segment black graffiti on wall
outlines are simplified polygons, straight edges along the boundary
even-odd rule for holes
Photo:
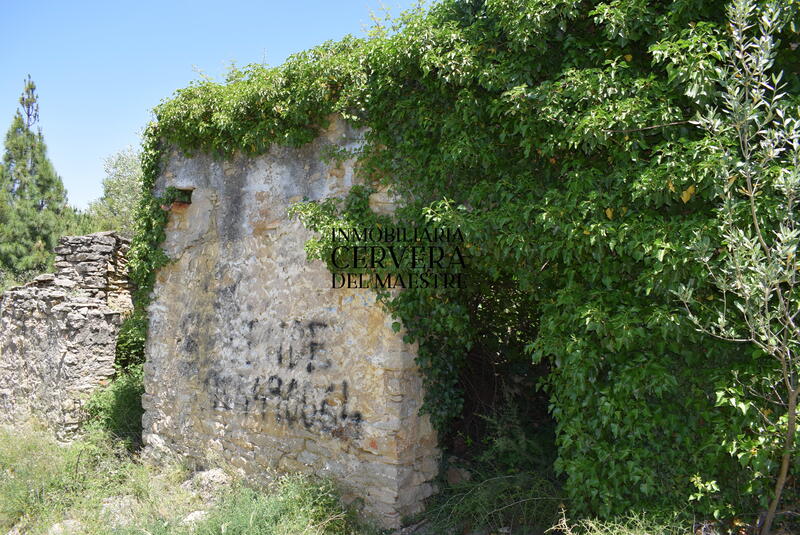
[[[301,426],[307,430],[322,433],[328,433],[342,439],[355,439],[361,436],[362,414],[349,408],[350,392],[347,378],[325,383],[314,376],[332,367],[332,362],[327,357],[324,342],[319,339],[320,332],[328,326],[324,323],[315,321],[306,322],[294,321],[289,324],[281,322],[281,337],[276,347],[272,348],[261,359],[249,358],[246,363],[260,360],[269,371],[251,376],[237,376],[224,373],[209,373],[204,381],[206,389],[211,394],[212,409],[242,413],[266,419],[272,417],[276,423],[294,427]]]
[[[281,321],[282,336],[281,340],[276,350],[271,351],[267,356],[269,361],[280,367],[292,370],[298,367],[305,370],[309,374],[317,370],[330,368],[332,364],[330,360],[324,357],[325,351],[324,343],[318,339],[320,332],[329,326],[325,323],[317,321],[301,322],[296,319],[289,325]]]

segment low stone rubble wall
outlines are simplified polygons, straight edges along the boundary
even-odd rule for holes
[[[68,438],[76,432],[84,417],[82,408],[89,395],[100,386],[107,384],[114,372],[116,340],[123,315],[132,309],[130,286],[127,279],[125,255],[130,243],[112,231],[84,236],[62,237],[56,249],[56,273],[40,275],[26,285],[10,289],[0,296],[0,423],[13,423],[34,419],[51,428],[59,438]]]

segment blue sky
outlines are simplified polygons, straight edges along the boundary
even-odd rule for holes
[[[53,165],[64,181],[72,205],[82,208],[102,193],[103,159],[128,145],[138,145],[141,131],[151,118],[150,109],[190,81],[200,77],[199,71],[217,80],[222,79],[232,61],[241,66],[250,63],[280,64],[290,54],[347,34],[362,35],[371,23],[370,13],[381,14],[385,8],[395,15],[417,3],[411,0],[378,0],[206,1],[63,1],[21,2],[0,0],[0,132],[3,139],[15,112],[25,77],[30,73],[39,90],[40,123]]]

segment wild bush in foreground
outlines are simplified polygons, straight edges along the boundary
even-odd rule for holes
[[[88,427],[98,429],[112,434],[126,443],[131,450],[141,445],[142,418],[143,410],[141,403],[141,397],[144,392],[142,364],[137,364],[120,371],[108,386],[95,392],[86,405],[88,416]]]
[[[768,535],[781,502],[784,487],[791,478],[790,466],[796,451],[798,398],[800,394],[800,267],[797,256],[800,239],[800,107],[786,91],[783,72],[772,71],[777,53],[777,36],[783,19],[780,4],[772,1],[761,10],[754,0],[735,0],[728,8],[733,46],[732,58],[721,80],[724,90],[722,110],[710,110],[699,122],[716,141],[715,148],[723,164],[718,167],[716,189],[719,195],[718,224],[721,237],[716,243],[705,233],[699,233],[696,250],[699,261],[705,266],[723,298],[710,303],[695,298],[690,286],[678,292],[700,330],[715,337],[755,345],[754,361],[761,362],[762,372],[754,377],[736,377],[727,388],[717,393],[718,405],[730,405],[754,417],[726,447],[751,473],[749,491],[761,497],[761,506],[767,509],[760,533]],[[701,494],[707,489],[700,484]]]

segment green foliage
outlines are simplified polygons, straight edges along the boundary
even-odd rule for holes
[[[84,235],[97,232],[114,230],[126,238],[131,238],[135,231],[136,213],[142,193],[141,153],[130,146],[105,159],[104,164],[105,176],[103,180],[103,194],[99,199],[92,201],[86,211],[66,206],[60,217],[59,235]]]
[[[165,236],[164,230],[169,214],[161,207],[171,203],[179,193],[173,188],[169,188],[162,197],[157,197],[152,194],[156,178],[159,174],[162,155],[160,147],[161,141],[158,136],[156,126],[151,124],[145,134],[143,149],[141,155],[141,174],[142,191],[135,214],[134,237],[128,255],[128,274],[136,289],[133,294],[134,310],[132,314],[123,324],[117,344],[117,361],[125,363],[142,362],[144,357],[144,348],[147,335],[147,319],[146,310],[154,284],[156,269],[167,264],[169,259],[159,247]]]
[[[119,234],[128,238],[134,236],[135,214],[142,192],[141,154],[130,146],[107,158],[104,163],[105,178],[103,180],[103,193],[100,199],[92,202],[87,211],[98,231],[107,230],[116,230]]]
[[[0,530],[5,532],[15,526],[23,533],[44,533],[53,524],[62,520],[65,513],[71,511],[78,515],[91,511],[80,519],[87,533],[108,533],[104,515],[100,513],[103,498],[125,494],[138,495],[146,485],[148,471],[146,467],[134,463],[124,448],[101,433],[95,432],[87,434],[83,439],[64,446],[54,441],[49,433],[20,429],[14,431],[0,428],[0,491]]]
[[[67,209],[65,190],[49,159],[41,130],[34,132],[33,128],[38,120],[38,105],[35,85],[28,76],[20,102],[21,109],[16,112],[5,138],[3,159],[0,165],[0,271],[18,277],[23,272],[41,272],[47,270],[52,262],[52,250],[60,234],[62,223],[61,218]]]
[[[162,202],[167,205],[172,199],[158,199],[152,194],[156,178],[159,174],[162,155],[159,147],[160,141],[153,125],[146,130],[142,156],[142,193],[136,213],[135,238],[132,243],[129,255],[129,276],[138,289],[134,302],[141,311],[145,308],[154,283],[156,270],[167,263],[168,259],[159,246],[165,237],[164,230],[168,217],[167,213],[161,208]]]
[[[425,514],[431,532],[437,534],[472,532],[487,530],[492,533],[539,534],[554,524],[557,519],[560,500],[558,488],[552,482],[533,472],[522,472],[513,474],[475,473],[471,479],[451,486],[435,497]]]
[[[147,324],[147,318],[142,308],[138,308],[123,321],[118,334],[115,351],[115,363],[124,369],[136,364],[140,364],[144,362],[145,358],[144,353],[146,340]]]
[[[426,12],[414,10],[362,40],[349,38],[294,56],[279,68],[250,67],[231,73],[225,85],[206,81],[193,84],[156,109],[157,122],[148,130],[143,157],[145,193],[141,202],[131,265],[142,304],[152,288],[154,269],[168,261],[159,249],[166,217],[151,192],[166,147],[228,156],[237,151],[259,155],[273,143],[299,145],[313,139],[333,111],[368,129],[357,156],[365,183],[383,182],[403,199],[392,223],[403,226],[434,224],[461,228],[469,244],[466,291],[417,289],[380,297],[404,328],[406,340],[419,342],[418,362],[426,380],[425,410],[440,430],[464,407],[459,375],[470,352],[548,362],[552,371],[543,380],[557,424],[558,470],[566,476],[565,490],[575,512],[608,516],[624,510],[680,504],[697,491],[693,481],[715,481],[720,488],[694,504],[703,514],[754,511],[748,475],[722,444],[735,439],[745,416],[734,407],[717,405],[716,392],[734,383],[734,372],[750,367],[749,350],[701,335],[676,307],[673,291],[684,281],[696,280],[696,294],[709,301],[721,297],[687,247],[698,230],[715,238],[716,175],[722,163],[714,140],[690,121],[719,95],[718,77],[728,50],[723,1],[702,0],[585,2],[561,0],[445,0]],[[378,220],[364,211],[364,191],[355,191],[347,201],[300,206],[296,213],[322,236],[308,245],[311,257],[326,257],[325,229],[345,223]],[[789,25],[775,61],[786,70],[787,92],[796,100],[800,82],[789,52]],[[788,6],[787,21],[797,17],[798,4]]]
[[[34,269],[21,271],[9,269],[5,269],[0,268],[0,293],[13,287],[23,285],[29,282],[42,272],[38,269]]]
[[[530,422],[522,419],[519,406],[508,399],[492,416],[484,416],[488,424],[482,445],[473,446],[473,450],[483,449],[466,468],[471,476],[451,485],[443,483],[444,488],[433,500],[424,515],[434,533],[455,533],[487,530],[491,533],[541,533],[557,522],[559,505],[563,500],[561,486],[553,471],[554,439],[552,428],[535,429]],[[448,466],[446,473],[454,466]]]
[[[61,218],[62,223],[60,233],[61,236],[81,236],[104,230],[98,223],[97,219],[87,212],[70,206],[68,206]]]
[[[159,134],[168,138],[170,142],[185,148],[201,149],[217,155],[228,155],[237,150],[252,154],[262,153],[274,142],[294,146],[300,146],[315,139],[320,127],[327,126],[327,117],[334,112],[350,112],[350,99],[353,88],[363,84],[364,72],[359,64],[357,53],[361,50],[362,42],[349,36],[338,42],[328,42],[309,51],[293,55],[279,69],[253,65],[241,70],[232,70],[229,74],[226,86],[207,81],[194,82],[188,87],[177,92],[174,98],[161,104],[156,110]]]
[[[268,494],[244,487],[230,494],[214,512],[193,531],[199,535],[213,535],[223,532],[235,535],[348,535],[355,533],[367,533],[366,529],[362,529],[354,512],[342,506],[337,490],[329,480],[316,481],[300,474],[282,477]]]
[[[188,471],[168,463],[155,467],[140,460],[120,445],[117,439],[95,429],[80,439],[66,445],[57,444],[48,433],[0,428],[0,510],[0,529],[4,533],[16,526],[20,533],[35,534],[51,532],[54,524],[70,519],[80,523],[80,532],[89,535],[120,533],[163,535],[214,534],[224,533],[236,535],[372,535],[377,531],[358,520],[352,510],[343,506],[332,483],[303,476],[285,476],[266,489],[255,490],[238,481],[232,489],[225,486],[213,490],[213,503],[204,503],[181,487]],[[193,526],[182,522],[188,513],[198,510],[208,511],[208,515]],[[109,501],[113,502],[126,498],[120,511],[126,520],[110,518]]]
[[[110,434],[126,444],[129,449],[135,449],[141,445],[142,417],[144,411],[141,404],[141,398],[144,393],[142,364],[136,364],[120,371],[108,386],[95,392],[86,404],[88,419],[85,428],[90,429],[98,429]]]
[[[476,458],[476,462],[497,474],[506,474],[530,471],[555,481],[555,476],[553,472],[554,458],[556,451],[554,447],[554,430],[549,426],[533,429],[530,423],[521,418],[519,407],[510,401],[503,407],[495,411],[494,415],[484,417],[488,422],[485,439],[485,448]]]
[[[798,248],[800,244],[800,219],[797,214],[797,202],[800,197],[800,107],[797,100],[784,93],[783,72],[773,72],[777,51],[775,40],[783,14],[779,3],[770,3],[760,10],[753,0],[734,0],[728,8],[734,55],[720,80],[724,90],[722,110],[710,110],[698,122],[718,143],[715,149],[723,161],[716,171],[720,203],[717,215],[720,238],[716,243],[700,233],[693,248],[700,264],[704,265],[723,299],[709,303],[695,298],[690,285],[677,292],[698,328],[720,338],[753,344],[759,349],[752,354],[760,366],[759,373],[739,376],[733,385],[717,393],[717,405],[729,405],[749,416],[736,438],[725,445],[752,475],[749,491],[761,497],[763,507],[770,496],[770,505],[760,533],[768,535],[797,449],[797,405],[800,394],[800,329],[796,321],[800,303]],[[764,488],[772,484],[773,492]]]

